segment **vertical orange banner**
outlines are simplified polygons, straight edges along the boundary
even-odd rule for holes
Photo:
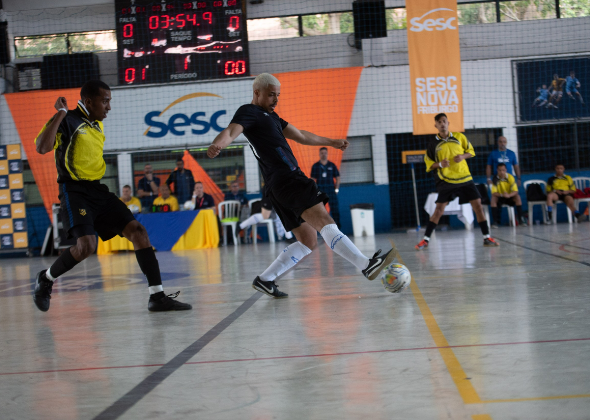
[[[406,0],[408,44],[412,98],[413,135],[432,134],[437,132],[434,126],[434,116],[439,113],[446,113],[451,124],[450,130],[464,132],[460,50],[456,0]]]

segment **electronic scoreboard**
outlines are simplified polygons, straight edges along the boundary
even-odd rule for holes
[[[116,27],[118,47],[118,71],[119,85],[133,85],[209,79],[245,77],[250,75],[245,12],[242,0],[160,1],[146,0],[116,0]]]

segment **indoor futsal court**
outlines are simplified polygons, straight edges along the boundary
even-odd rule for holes
[[[3,284],[0,293],[0,308],[3,355],[0,366],[3,418],[85,419],[196,418],[219,419],[332,419],[355,418],[388,419],[588,419],[590,392],[588,317],[590,247],[587,228],[576,233],[566,225],[499,230],[496,236],[503,243],[498,249],[481,248],[479,234],[462,231],[438,233],[427,251],[415,252],[416,233],[383,235],[355,240],[362,252],[388,247],[392,239],[413,276],[412,286],[396,296],[385,291],[379,281],[369,282],[347,264],[332,264],[338,258],[322,242],[308,260],[280,281],[281,288],[290,294],[288,299],[274,300],[251,289],[251,279],[283,249],[279,244],[158,254],[166,290],[183,290],[182,297],[194,305],[193,312],[145,313],[145,286],[131,254],[89,258],[75,275],[65,275],[55,289],[50,316],[41,316],[31,302],[31,276],[50,260],[10,260],[2,263]]]

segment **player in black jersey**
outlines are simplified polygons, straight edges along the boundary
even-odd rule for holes
[[[166,296],[163,291],[159,265],[145,228],[137,221],[123,202],[104,185],[99,183],[107,167],[102,155],[105,138],[102,121],[110,110],[111,92],[109,86],[102,82],[94,80],[86,83],[81,90],[81,99],[74,110],[69,111],[65,97],[58,97],[55,106],[57,112],[43,128],[35,140],[37,153],[44,154],[54,150],[57,169],[63,225],[68,236],[78,239],[76,245],[64,251],[48,270],[43,270],[37,274],[33,298],[37,308],[44,312],[49,310],[53,282],[93,253],[97,245],[95,232],[105,241],[117,235],[124,237],[133,243],[138,263],[148,280],[150,296],[147,310],[156,311],[189,310],[192,306],[173,299],[179,294]]]
[[[315,182],[309,178],[301,171],[288,143],[286,137],[304,145],[329,146],[345,151],[349,144],[347,140],[336,140],[318,136],[312,133],[298,129],[282,119],[274,112],[280,95],[280,82],[272,75],[264,73],[254,79],[252,102],[238,109],[228,127],[218,135],[208,149],[208,157],[214,158],[241,134],[245,135],[258,162],[265,181],[265,193],[284,225],[287,231],[292,231],[298,241],[287,247],[271,265],[253,281],[253,288],[275,298],[286,298],[287,294],[278,290],[275,280],[311,253],[317,245],[317,230],[332,250],[346,259],[362,271],[366,278],[373,280],[378,276],[382,269],[395,259],[395,254],[392,250],[382,255],[380,249],[372,258],[368,258],[361,253],[348,237],[341,233],[334,221],[326,211],[325,205],[328,201],[328,196],[318,188]],[[398,292],[407,285],[400,283]]]

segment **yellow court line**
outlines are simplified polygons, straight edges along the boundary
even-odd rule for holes
[[[448,348],[449,344],[444,336],[426,302],[413,276],[410,287],[427,326],[443,360],[465,404],[476,404],[482,402],[478,394],[462,368],[452,349]],[[396,250],[397,256],[399,261],[404,264],[402,257]],[[394,249],[396,249],[394,242],[390,240]]]
[[[507,403],[514,402],[537,401],[548,400],[565,399],[586,398],[590,398],[590,394],[579,394],[577,395],[550,396],[544,397],[518,398],[516,399],[504,399],[484,400],[480,403]]]
[[[476,415],[472,415],[472,420],[492,420],[491,416],[488,414],[478,414]]]

